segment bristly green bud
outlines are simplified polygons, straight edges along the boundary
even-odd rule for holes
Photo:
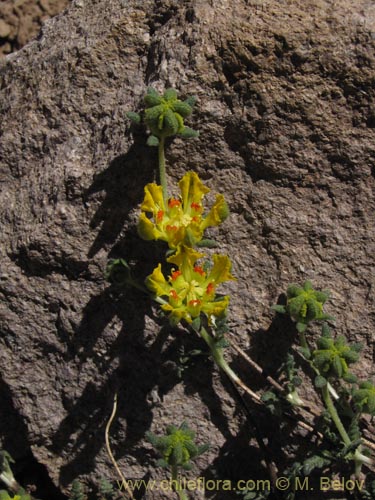
[[[328,335],[327,329],[325,330],[324,335],[317,340],[317,350],[313,351],[312,356],[313,364],[318,370],[320,374],[326,378],[342,378],[347,381],[354,380],[349,371],[348,367],[360,359],[356,345],[352,346],[347,343],[345,337],[339,336],[335,339]]]
[[[74,479],[72,483],[70,497],[69,495],[69,500],[87,500],[87,496],[86,496],[83,484],[77,479]]]
[[[353,401],[358,410],[364,413],[370,414],[371,416],[375,416],[375,387],[373,383],[369,381],[365,381],[360,384],[358,389],[353,392]]]
[[[184,119],[191,115],[192,111],[192,107],[195,101],[194,99],[187,99],[184,101],[178,100],[176,89],[169,89],[165,90],[164,94],[160,95],[155,89],[149,88],[144,99],[145,105],[144,121],[149,128],[153,136],[162,139],[176,135],[180,135],[185,138],[198,136],[197,132],[184,125]]]
[[[307,326],[311,321],[333,319],[328,315],[323,312],[323,306],[329,297],[329,293],[325,291],[323,292],[314,290],[314,289],[310,281],[306,281],[302,287],[295,285],[290,285],[287,289],[287,303],[285,307],[281,306],[274,307],[272,308],[278,312],[284,312],[283,309],[289,314],[292,319],[296,321],[297,330],[302,333],[306,330]]]
[[[172,425],[167,427],[167,434],[164,436],[157,436],[150,432],[146,433],[146,437],[155,448],[162,456],[162,459],[158,463],[163,466],[182,467],[189,470],[191,467],[190,461],[206,451],[208,449],[208,445],[198,446],[194,443],[195,434],[184,421],[178,428]]]

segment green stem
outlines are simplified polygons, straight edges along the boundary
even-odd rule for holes
[[[8,489],[15,493],[19,491],[21,487],[20,486],[14,478],[12,472],[9,473],[5,471],[0,474],[0,480],[6,485]]]
[[[309,346],[304,332],[299,332],[299,337],[301,346],[305,349],[311,352],[310,348]],[[329,391],[334,398],[334,399],[338,400],[339,398],[338,394],[337,393],[329,382],[328,381],[327,386]],[[310,360],[307,360],[312,368],[318,376],[320,374],[319,371]]]
[[[218,348],[215,343],[215,341],[203,326],[199,332],[199,333],[210,349],[212,355],[218,367],[222,369],[229,377],[232,380],[237,383],[239,379],[238,377],[229,366],[223,357],[223,353],[222,348]]]
[[[160,137],[159,140],[158,153],[159,171],[160,183],[162,187],[163,195],[164,202],[167,203],[168,197],[168,193],[166,173],[165,156],[164,147],[165,149],[165,137]]]
[[[189,498],[185,492],[184,490],[180,489],[180,485],[178,481],[178,469],[177,465],[172,465],[171,468],[172,483],[175,487],[175,490],[178,495],[180,500],[189,500]]]
[[[346,431],[343,425],[331,398],[327,385],[322,388],[322,394],[323,400],[338,431],[345,445],[348,446],[351,444],[351,440]]]
[[[322,394],[323,400],[338,431],[343,441],[346,446],[350,446],[352,442],[344,427],[335,407],[330,395],[328,386],[322,387]],[[359,445],[355,451],[354,456],[355,469],[355,473],[356,477],[360,477],[361,470],[363,463],[371,464],[372,460],[367,457],[361,453],[361,445]]]
[[[310,351],[309,345],[308,345],[305,334],[304,333],[299,331],[299,337],[301,346],[305,349],[309,351]]]
[[[223,354],[223,349],[217,346],[215,340],[207,331],[204,327],[201,327],[200,330],[195,330],[203,339],[207,344],[210,349],[213,358],[216,364],[229,378],[233,382],[240,387],[255,400],[259,402],[261,401],[261,398],[247,386],[229,366],[225,360]]]

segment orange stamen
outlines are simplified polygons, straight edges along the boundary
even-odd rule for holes
[[[215,288],[214,284],[213,283],[209,283],[206,290],[207,295],[209,295],[213,293]]]
[[[193,299],[195,300],[190,300],[188,304],[190,305],[188,306],[195,306],[193,307],[200,305],[201,303],[202,302],[198,299]]]
[[[167,232],[168,231],[177,231],[178,227],[177,229],[177,226],[173,225],[174,226],[168,225],[166,227]]]
[[[164,215],[164,211],[163,210],[159,210],[157,213],[157,222],[161,222],[161,219],[162,221]]]
[[[173,198],[171,198],[168,203],[169,208],[179,207],[181,205],[181,201]]]
[[[177,271],[173,271],[171,275],[171,280],[174,281],[180,276],[182,275],[182,272],[178,270]]]
[[[200,211],[201,209],[201,205],[197,203],[193,202],[192,204],[191,202],[191,207],[193,210]]]
[[[194,269],[194,271],[198,273],[202,276],[206,275],[205,274],[205,272],[202,267],[198,266],[195,266]]]
[[[177,300],[178,300],[178,295],[176,291],[172,289],[169,294],[172,299]]]

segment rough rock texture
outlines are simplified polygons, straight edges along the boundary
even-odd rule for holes
[[[375,318],[374,252],[375,118],[375,6],[371,0],[283,0],[206,0],[176,1],[74,0],[65,14],[46,22],[38,39],[1,61],[1,203],[0,348],[1,384],[0,430],[4,447],[19,461],[32,454],[62,491],[78,476],[116,478],[104,448],[104,428],[111,410],[114,391],[119,390],[119,416],[112,430],[113,449],[127,477],[157,476],[153,452],[144,441],[144,432],[186,419],[197,432],[200,442],[211,441],[211,450],[200,458],[194,476],[212,477],[215,468],[220,477],[237,479],[260,476],[260,454],[253,445],[229,386],[219,376],[209,360],[199,357],[179,379],[176,367],[181,347],[196,348],[201,343],[181,330],[160,330],[161,323],[147,298],[135,290],[120,296],[103,280],[108,256],[123,256],[133,263],[140,280],[152,270],[163,248],[139,241],[135,226],[144,185],[155,178],[155,150],[146,147],[143,132],[131,128],[125,112],[138,109],[147,86],[178,88],[182,95],[197,95],[197,109],[189,124],[200,130],[200,138],[189,143],[175,140],[166,151],[171,183],[178,180],[187,169],[195,169],[214,192],[224,192],[231,209],[231,217],[214,235],[233,260],[233,271],[239,280],[226,288],[231,294],[231,326],[234,338],[273,374],[292,339],[289,323],[274,318],[269,309],[289,283],[311,279],[317,287],[333,290],[328,309],[337,319],[337,330],[349,339],[364,342],[364,358],[356,373],[366,376],[373,370]],[[231,355],[250,385],[254,375]],[[280,455],[281,444],[275,442],[275,457]],[[257,377],[255,389],[265,388]],[[154,492],[152,498],[166,497]]]
[[[43,22],[61,12],[68,4],[70,0],[2,0],[0,3],[0,57],[22,47],[30,40],[37,35]]]

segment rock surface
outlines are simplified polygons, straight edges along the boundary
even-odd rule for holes
[[[226,288],[231,294],[230,324],[234,339],[271,372],[275,373],[292,338],[269,310],[289,283],[311,279],[317,288],[329,288],[333,295],[327,309],[336,317],[337,330],[351,341],[364,342],[364,357],[356,372],[368,378],[374,363],[375,147],[375,6],[371,0],[286,0],[279,2],[268,0],[157,0],[74,0],[65,14],[46,22],[38,39],[1,61],[1,199],[0,352],[2,404],[0,411],[0,430],[3,446],[19,461],[31,452],[63,492],[76,476],[116,479],[105,450],[104,429],[112,408],[113,393],[119,391],[119,414],[112,430],[113,449],[127,477],[155,476],[153,452],[144,440],[145,430],[161,431],[168,424],[186,420],[197,432],[199,442],[211,442],[211,450],[200,458],[194,475],[211,477],[215,466],[222,477],[242,479],[260,468],[258,451],[248,444],[250,438],[229,388],[207,359],[199,357],[179,379],[176,366],[181,348],[196,348],[201,343],[181,330],[160,330],[161,323],[147,298],[134,290],[120,296],[103,279],[108,257],[122,256],[135,265],[135,274],[142,280],[154,267],[162,248],[139,240],[135,228],[144,185],[155,178],[156,152],[146,146],[143,132],[131,128],[126,112],[139,109],[146,86],[175,87],[183,95],[197,95],[197,106],[189,125],[200,130],[200,138],[187,143],[176,139],[166,151],[171,183],[177,181],[187,169],[195,169],[213,191],[224,193],[232,211],[228,222],[212,233],[233,260],[233,272],[239,279]],[[242,374],[251,383],[253,375],[246,367]],[[234,365],[243,368],[232,352]],[[265,387],[256,379],[256,390]],[[151,498],[165,498],[159,492]]]
[[[22,47],[29,41],[39,33],[41,25],[48,19],[60,13],[68,4],[70,0],[2,0],[0,3],[0,57]]]

